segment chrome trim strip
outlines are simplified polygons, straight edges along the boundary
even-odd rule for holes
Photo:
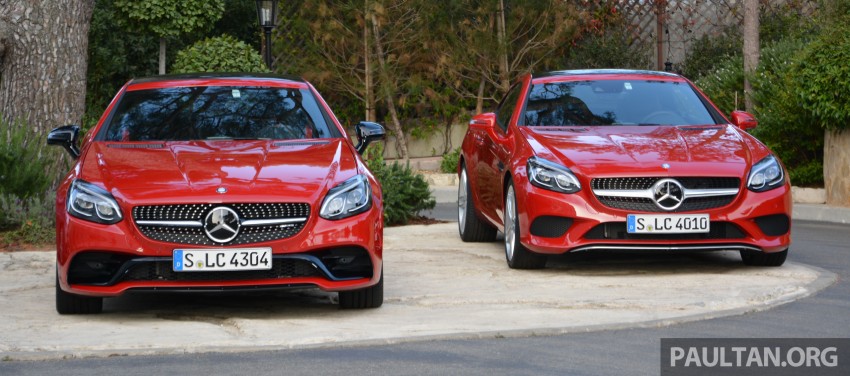
[[[144,226],[182,227],[203,227],[203,223],[200,221],[166,221],[144,220],[137,220],[136,224]],[[242,221],[241,226],[259,226],[270,225],[289,224],[306,222],[307,218],[305,217],[300,217],[296,218],[269,219],[247,220]]]
[[[306,222],[307,218],[305,217],[299,217],[295,218],[269,219],[247,220],[242,220],[242,226],[257,226],[270,225],[289,224]]]
[[[694,189],[694,190],[683,188],[684,198],[697,197],[706,197],[727,196],[736,195],[740,192],[738,188],[722,189]]]
[[[656,245],[593,245],[581,247],[569,250],[569,252],[576,252],[600,250],[619,250],[672,251],[724,251],[745,250],[750,251],[763,252],[762,249],[753,246],[738,244],[717,244],[715,245],[678,245],[674,246]]]
[[[596,196],[613,197],[643,198],[654,199],[654,193],[651,189],[643,190],[595,190],[594,188],[593,192]]]
[[[654,199],[654,193],[652,189],[642,190],[595,190],[594,188],[593,193],[599,197],[618,197]],[[689,189],[682,187],[683,195],[683,200],[688,198],[699,197],[712,197],[736,195],[740,192],[738,188],[726,189]]]
[[[166,221],[144,220],[137,220],[136,223],[137,225],[150,226],[176,227],[203,227],[203,223],[199,221]]]

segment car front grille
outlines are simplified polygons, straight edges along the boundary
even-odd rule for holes
[[[151,239],[169,243],[193,245],[241,245],[290,238],[302,230],[310,213],[310,205],[305,203],[238,203],[236,204],[199,204],[139,206],[132,209],[133,218],[142,234]],[[242,226],[235,238],[225,243],[216,242],[206,235],[204,228],[200,226],[210,211],[221,206],[227,207],[235,211],[242,222],[261,220],[283,220],[287,223],[260,223]]]
[[[603,205],[611,208],[633,212],[679,212],[702,211],[718,208],[731,204],[736,197],[740,184],[740,178],[724,177],[629,177],[625,178],[596,178],[591,180],[591,187],[595,196]],[[659,207],[651,197],[634,197],[634,192],[643,191],[650,192],[658,181],[663,179],[674,179],[686,190],[716,191],[720,193],[702,197],[688,197],[684,199],[680,206],[672,210],[666,210]],[[734,194],[723,193],[722,190],[732,190]]]

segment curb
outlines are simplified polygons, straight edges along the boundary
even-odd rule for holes
[[[823,204],[815,204],[795,203],[793,206],[793,219],[802,220],[846,224],[850,224],[850,208],[830,206]]]

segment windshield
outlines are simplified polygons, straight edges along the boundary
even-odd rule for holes
[[[645,80],[611,80],[563,82],[536,84],[532,86],[525,111],[524,124],[530,126],[649,125],[704,125],[717,123],[712,116],[707,107],[690,85],[684,82],[657,81]]]
[[[128,91],[122,97],[100,139],[111,141],[163,141],[253,139],[299,139],[340,137],[338,130],[328,124],[323,113],[309,90],[303,89],[268,87],[200,86]]]

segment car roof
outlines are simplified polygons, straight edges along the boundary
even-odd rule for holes
[[[307,88],[307,82],[302,78],[296,76],[258,73],[194,73],[188,74],[165,75],[135,78],[128,82],[128,91],[174,87],[199,86],[262,86],[296,88]]]
[[[553,71],[536,74],[532,74],[532,79],[535,83],[546,82],[554,82],[575,79],[614,79],[640,77],[652,77],[663,80],[676,81],[685,80],[681,75],[668,72],[646,70],[626,69],[584,69],[580,70],[563,70]]]

